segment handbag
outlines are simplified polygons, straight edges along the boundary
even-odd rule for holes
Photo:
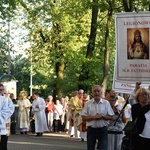
[[[122,146],[121,150],[132,150],[133,148],[133,138],[137,133],[136,123],[137,119],[134,121],[128,121],[123,130],[125,135],[122,139],[122,145],[121,148]]]
[[[123,130],[125,134],[125,135],[129,136],[137,134],[137,130],[136,125],[137,119],[136,117],[135,121],[128,121]]]
[[[135,121],[128,121],[123,130],[125,135],[122,139],[122,144],[121,148],[122,146],[121,150],[132,150],[133,148],[133,138],[135,134],[136,136],[137,132],[136,126],[136,122],[137,118]]]
[[[132,138],[128,136],[124,136],[122,139],[121,150],[133,150]]]

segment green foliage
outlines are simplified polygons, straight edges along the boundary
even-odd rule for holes
[[[2,31],[4,30],[1,30],[0,37],[0,63],[1,61],[0,66],[0,75],[3,75],[3,73],[7,73],[8,69],[8,55],[7,51],[8,49],[7,40],[8,36]]]
[[[18,85],[17,88],[18,92],[17,93],[24,88],[24,89],[28,89],[29,88],[30,72],[29,68],[30,64],[28,63],[28,59],[23,57],[21,56],[23,55],[19,55],[12,58],[11,70],[11,74],[14,75],[18,82],[17,85]]]
[[[0,76],[4,75],[3,74],[3,73],[7,73],[8,65],[7,57],[5,52],[2,48],[0,51],[0,63],[1,61],[0,66]]]
[[[16,8],[16,0],[1,0],[0,3],[0,18],[1,18],[3,19],[8,18],[8,16],[12,16],[13,13]]]
[[[31,58],[32,60],[32,64],[33,90],[38,90],[42,96],[46,98],[48,94],[53,94],[54,90],[59,89],[58,94],[62,96],[69,95],[73,91],[78,89],[78,85],[81,84],[85,85],[87,91],[90,92],[93,85],[102,83],[105,75],[104,72],[104,64],[106,48],[106,43],[105,39],[107,20],[108,14],[112,11],[112,16],[110,23],[108,36],[109,42],[109,49],[108,47],[109,55],[109,81],[107,87],[111,89],[113,79],[113,75],[115,51],[115,31],[114,14],[117,12],[124,12],[126,7],[124,5],[123,1],[111,1],[100,0],[97,4],[89,0],[78,0],[74,1],[62,0],[25,0],[27,1],[19,0],[2,0],[0,3],[1,18],[5,18],[6,21],[10,21],[15,24],[14,29],[18,29],[22,31],[20,38],[21,44],[29,42],[31,47],[26,49],[26,58],[21,55],[17,56],[11,59],[12,65],[11,71],[18,81],[18,92],[24,88],[29,94],[30,84],[30,76]],[[91,59],[85,57],[90,33],[92,10],[92,6],[96,4],[99,11],[95,45],[93,55]],[[8,66],[7,57],[7,40],[8,34],[3,34],[1,40],[1,52],[0,59],[3,63],[0,64],[1,70],[0,74],[6,71]],[[149,3],[144,0],[135,0],[133,5],[144,11],[147,10]],[[86,80],[79,79],[82,74],[86,74]],[[128,7],[131,1],[126,1]],[[22,21],[16,23],[17,18]]]

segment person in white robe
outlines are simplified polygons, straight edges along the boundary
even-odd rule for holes
[[[9,96],[10,95],[7,91],[4,96],[7,104],[8,105],[10,114],[12,115],[14,111],[14,106],[12,101]],[[11,115],[6,121],[6,126],[7,136],[10,136],[10,132],[11,122]]]
[[[19,100],[17,102],[18,108],[19,106],[18,115],[18,128],[20,132],[20,134],[27,134],[28,130],[29,132],[30,123],[30,119],[29,117],[31,116],[29,116],[31,104],[30,101],[25,97],[27,97],[26,90],[25,92],[24,90],[20,92],[19,96]]]
[[[8,122],[10,118],[13,113],[13,108],[11,106],[11,99],[10,99],[7,101],[4,95],[4,88],[3,84],[0,84],[0,150],[7,150],[8,133],[9,130],[10,132],[10,126],[9,122]]]
[[[48,130],[46,116],[45,112],[46,104],[43,98],[39,97],[39,94],[36,92],[35,91],[32,95],[33,100],[34,98],[32,105],[32,111],[34,115],[35,121],[35,132],[37,135],[38,136],[42,136],[43,134],[43,132],[47,132]]]

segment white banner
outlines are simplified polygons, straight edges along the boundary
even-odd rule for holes
[[[114,81],[113,85],[114,83],[113,88],[114,90],[119,93],[126,93],[130,94],[134,89],[135,88],[135,84],[133,84],[125,82],[120,82],[116,80],[114,80]],[[145,88],[149,88],[150,84],[147,84],[143,83],[139,86]]]
[[[137,13],[118,13],[115,15],[116,31],[116,55],[115,59],[114,78],[113,89],[116,90],[127,91],[131,90],[132,86],[129,86],[132,84],[136,85],[134,83],[138,81],[146,84],[150,84],[150,58],[149,54],[150,42],[150,13],[148,12],[141,12]],[[127,86],[128,87],[120,86],[118,85],[123,85],[125,84],[129,85]]]

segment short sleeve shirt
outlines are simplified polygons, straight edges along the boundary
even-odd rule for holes
[[[110,115],[114,115],[114,113],[111,107],[109,102],[108,101],[104,99],[100,99],[99,103],[96,103],[94,99],[92,99],[87,102],[86,103],[81,113],[80,112],[81,116],[93,116],[97,114],[97,113],[103,115],[103,116]],[[101,119],[102,120],[97,120],[87,121],[87,126],[90,126],[94,128],[100,128],[106,126],[108,126],[109,122],[109,120],[105,120]]]

